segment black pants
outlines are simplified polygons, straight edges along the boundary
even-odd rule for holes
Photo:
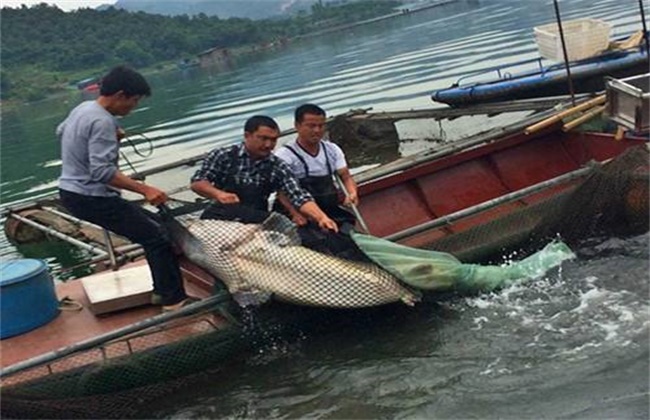
[[[61,201],[65,208],[76,217],[93,223],[127,238],[131,241],[142,245],[152,274],[154,292],[161,296],[162,305],[168,305],[177,303],[186,298],[180,268],[170,240],[164,228],[147,215],[145,211],[138,206],[120,197],[99,197],[87,196],[63,190],[59,190]]]

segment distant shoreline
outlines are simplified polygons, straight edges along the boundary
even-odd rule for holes
[[[288,42],[311,38],[322,35],[378,22],[403,16],[456,2],[459,0],[438,0],[422,4],[415,7],[401,7],[398,11],[374,18],[364,20],[313,31],[307,34],[299,35],[285,39],[282,43],[274,42],[268,45],[250,45],[240,46],[232,49],[233,56],[245,55],[267,49]],[[0,101],[0,116],[6,112],[11,112],[19,107],[58,97],[63,97],[71,95],[71,91],[67,86],[63,86],[54,88],[49,83],[50,92],[35,100],[31,100],[21,97],[11,97]],[[150,74],[168,71],[178,67],[176,61],[172,62],[167,61],[152,64],[146,68],[140,69],[145,74]],[[45,87],[44,82],[40,84],[32,81],[35,86]],[[61,73],[60,77],[68,78],[72,76]]]
[[[297,36],[291,39],[302,39],[317,36],[342,30],[373,23],[398,17],[408,15],[412,13],[420,12],[428,9],[445,5],[457,2],[459,0],[437,0],[439,1],[432,2],[410,9],[406,8],[396,12],[382,16],[348,24],[341,25],[321,30],[308,34]]]

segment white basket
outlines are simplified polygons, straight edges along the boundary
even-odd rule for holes
[[[611,25],[601,20],[591,19],[577,19],[562,23],[563,32],[569,61],[574,61],[594,56],[608,48],[611,28]],[[542,25],[534,28],[534,32],[540,55],[544,58],[559,61],[564,61],[561,39],[556,22],[550,24]]]

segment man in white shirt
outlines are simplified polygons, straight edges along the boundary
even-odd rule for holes
[[[307,190],[314,198],[319,207],[332,219],[340,225],[346,223],[355,224],[354,215],[344,209],[340,205],[358,205],[357,185],[351,175],[343,152],[338,145],[323,139],[326,127],[326,112],[318,106],[313,104],[305,104],[298,107],[295,111],[295,126],[298,135],[295,140],[278,149],[274,152],[278,157],[286,162],[298,179],[303,189]],[[287,213],[298,226],[305,226],[307,221],[291,204],[283,194],[278,194],[278,201],[282,206],[275,205],[275,209]],[[347,191],[342,202],[334,181],[334,176],[340,177]]]
[[[358,205],[357,185],[351,175],[343,152],[338,145],[323,139],[326,128],[326,112],[315,104],[304,104],[295,109],[295,126],[298,135],[295,140],[277,149],[274,154],[287,163],[303,188],[311,194],[318,205],[329,218],[335,221],[339,227],[346,231],[354,225],[356,220],[353,214],[340,205]],[[332,232],[326,232],[309,222],[290,202],[284,194],[279,192],[273,209],[289,216],[299,227],[298,232],[304,245],[315,250],[357,260],[365,260],[348,236]],[[339,176],[348,194],[339,194],[334,181],[334,176]]]

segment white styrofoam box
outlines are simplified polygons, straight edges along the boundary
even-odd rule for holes
[[[607,49],[609,44],[611,25],[601,20],[585,18],[563,22],[562,26],[567,52],[568,60],[573,61],[591,57]],[[564,61],[561,39],[557,23],[552,23],[533,28],[540,55],[544,58],[559,61]]]
[[[97,315],[133,307],[150,304],[153,287],[153,281],[148,264],[143,264],[132,267],[126,267],[116,271],[108,271],[86,277],[81,280],[85,292],[90,303],[90,310]]]

